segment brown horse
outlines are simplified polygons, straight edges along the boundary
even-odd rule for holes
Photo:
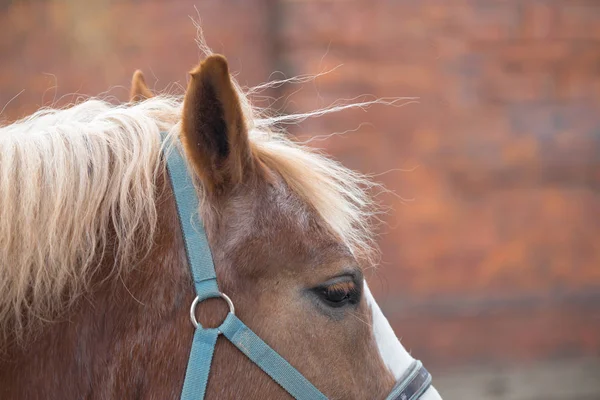
[[[198,211],[206,227],[220,286],[236,304],[236,314],[330,399],[382,399],[413,361],[397,339],[364,282],[363,270],[372,260],[372,242],[369,221],[374,211],[366,190],[373,184],[360,175],[270,129],[275,120],[257,118],[246,97],[229,75],[225,59],[212,55],[193,70],[184,99],[152,95],[139,72],[134,77],[131,104],[115,106],[93,99],[63,110],[42,110],[19,122],[0,128],[0,325],[0,399],[176,399],[180,395],[194,330],[187,315],[194,295],[173,196],[166,176],[160,132],[182,142],[187,160],[195,172],[202,205]],[[289,398],[283,390],[226,340],[218,339],[206,396],[212,399],[260,399]],[[198,318],[204,325],[217,326],[227,310],[221,300],[211,299],[198,306]],[[440,399],[432,386],[422,399]]]

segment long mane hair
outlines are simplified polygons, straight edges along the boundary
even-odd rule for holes
[[[160,95],[140,103],[116,105],[94,98],[64,109],[43,109],[24,119],[0,128],[0,324],[5,332],[19,335],[40,321],[50,318],[88,289],[91,277],[110,247],[116,255],[112,277],[126,273],[153,244],[157,225],[157,178],[163,171],[161,132],[168,132],[173,139],[179,135],[182,97]],[[361,108],[375,104],[396,104],[403,99],[379,100],[337,105],[306,113],[265,117],[266,113],[250,104],[249,95],[273,86],[306,80],[302,77],[270,82],[245,91],[236,85],[250,132],[251,144],[260,160],[283,177],[289,186],[309,202],[358,257],[368,259],[374,255],[372,222],[378,210],[368,192],[376,184],[368,177],[348,169],[307,146],[291,141],[279,127],[300,122],[307,118],[351,108]],[[206,56],[212,53],[200,35],[199,46]]]

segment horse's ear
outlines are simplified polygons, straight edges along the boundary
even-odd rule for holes
[[[130,102],[135,102],[140,101],[154,97],[154,94],[150,90],[147,85],[143,74],[141,70],[136,70],[133,75],[131,84],[130,95]]]
[[[254,169],[254,164],[248,138],[248,133],[239,99],[230,77],[227,61],[223,56],[213,55],[204,60],[201,64],[190,72],[191,76],[184,100],[181,138],[187,156],[209,193],[219,193],[242,182]]]

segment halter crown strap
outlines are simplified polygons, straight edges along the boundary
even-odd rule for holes
[[[181,400],[191,400],[204,399],[214,350],[218,336],[222,334],[293,397],[298,400],[326,400],[328,399],[298,371],[261,339],[234,314],[233,306],[228,297],[219,292],[212,256],[203,224],[198,217],[199,201],[192,177],[178,147],[174,145],[167,158],[167,168],[176,202],[178,215],[184,239],[186,254],[194,282],[197,297],[191,310],[192,321],[196,321],[194,314],[196,304],[209,298],[222,297],[227,300],[230,306],[230,311],[221,326],[217,328],[205,328],[196,322],[196,326],[181,396]],[[162,141],[166,140],[165,134]]]

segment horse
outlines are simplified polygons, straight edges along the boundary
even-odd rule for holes
[[[403,348],[369,289],[363,273],[374,261],[373,218],[377,212],[368,191],[374,184],[365,176],[353,171],[275,129],[277,118],[261,117],[230,73],[225,57],[210,54],[190,72],[184,97],[152,94],[139,71],[133,77],[130,103],[116,105],[92,98],[63,109],[43,109],[0,130],[0,399],[174,399],[180,397],[194,330],[187,313],[195,295],[173,192],[165,165],[165,155],[178,145],[193,175],[195,190],[200,200],[197,212],[204,225],[220,286],[235,305],[235,314],[329,399],[383,399],[416,360]],[[205,396],[210,399],[289,399],[289,394],[228,341],[218,337]],[[195,316],[203,326],[218,326],[227,312],[227,304],[216,298],[199,303]],[[430,385],[420,399],[437,400],[441,397]]]

